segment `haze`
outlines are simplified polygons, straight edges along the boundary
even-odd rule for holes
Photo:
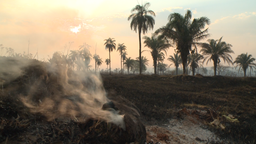
[[[147,33],[148,36],[160,27],[164,26],[167,22],[167,18],[171,13],[176,12],[181,13],[183,16],[188,8],[193,12],[193,17],[198,18],[204,16],[208,17],[212,23],[209,26],[210,39],[218,39],[223,36],[223,40],[233,45],[232,49],[236,54],[232,54],[233,60],[238,55],[242,53],[249,53],[256,58],[256,12],[255,8],[256,2],[255,0],[236,1],[232,0],[182,0],[178,1],[170,0],[147,0],[149,1],[133,0],[128,1],[122,0],[57,0],[53,1],[47,0],[43,1],[25,0],[2,1],[0,3],[0,43],[5,47],[11,47],[18,53],[28,52],[34,55],[38,52],[38,59],[48,61],[54,52],[58,51],[65,54],[70,50],[76,50],[85,43],[90,45],[90,49],[91,54],[97,53],[104,61],[108,56],[108,52],[105,48],[104,44],[104,40],[110,37],[115,39],[117,44],[124,43],[127,48],[128,57],[135,58],[139,56],[138,34],[130,29],[130,23],[127,19],[131,13],[131,9],[138,4],[150,2],[150,9],[156,13],[154,30]],[[115,51],[111,53],[112,69],[120,68],[120,57],[119,52]],[[148,57],[149,62],[148,69],[152,69],[153,65],[151,54],[146,52],[141,55]],[[168,56],[174,53],[174,47],[168,49]],[[104,69],[107,67],[105,63],[99,68]],[[166,59],[164,63],[171,64]],[[1,51],[1,56],[6,54]],[[148,49],[143,46],[143,50]],[[91,65],[94,66],[92,59]]]

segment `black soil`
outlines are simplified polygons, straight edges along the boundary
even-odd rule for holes
[[[206,116],[200,116],[200,120],[204,121],[206,126],[213,131],[225,142],[230,141],[233,143],[256,143],[256,78],[244,78],[222,77],[185,76],[181,75],[177,76],[135,75],[102,75],[103,85],[107,93],[108,98],[112,100],[116,107],[124,117],[126,124],[126,131],[111,123],[107,123],[99,119],[88,119],[83,122],[78,122],[73,119],[65,120],[56,119],[49,121],[42,113],[33,113],[21,102],[20,98],[29,94],[31,95],[35,105],[45,98],[52,98],[55,94],[62,95],[63,89],[59,79],[59,74],[53,74],[46,69],[47,64],[37,61],[33,61],[31,65],[22,68],[24,72],[18,77],[7,82],[3,83],[4,78],[11,75],[11,73],[5,73],[0,75],[5,77],[0,77],[1,86],[0,93],[0,143],[93,143],[129,143],[135,141],[139,143],[144,143],[146,139],[145,127],[141,123],[145,125],[166,123],[168,119],[177,118],[181,118],[189,112],[185,109],[203,109],[207,111]],[[209,124],[217,118],[225,128],[225,129]],[[231,122],[223,117],[230,115],[240,122]],[[36,87],[35,91],[31,94],[31,86]],[[70,82],[70,84],[75,86],[77,82]],[[91,85],[85,82],[84,87]],[[16,61],[10,60],[10,64]]]
[[[143,120],[146,125],[153,121],[159,124],[164,123],[169,119],[179,117],[179,113],[177,111],[184,108],[192,108],[187,106],[189,104],[206,106],[204,109],[212,112],[213,114],[212,118],[204,120],[208,123],[208,128],[216,133],[221,139],[234,142],[235,143],[256,143],[256,78],[238,78],[217,76],[215,77],[191,76],[185,76],[181,75],[177,76],[167,76],[144,75],[140,76],[136,75],[103,75],[104,88],[108,91],[114,90],[119,95],[121,95],[136,105],[143,115]],[[225,125],[225,129],[215,127],[209,124],[214,119],[218,119]],[[235,122],[231,122],[224,119],[222,115],[231,115],[239,120],[239,123]]]

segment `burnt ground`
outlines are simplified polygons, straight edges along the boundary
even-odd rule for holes
[[[87,143],[92,144],[119,144],[135,142],[141,144],[145,143],[146,137],[146,131],[145,127],[138,119],[138,112],[137,107],[126,99],[113,95],[114,99],[108,98],[113,101],[105,100],[105,91],[100,80],[92,73],[86,72],[83,73],[86,78],[82,78],[69,69],[65,69],[65,65],[58,64],[52,65],[56,68],[51,68],[49,64],[34,60],[30,60],[15,58],[0,58],[0,63],[5,62],[6,67],[0,71],[0,144],[72,144],[83,144]]]
[[[192,115],[198,119],[196,120],[203,122],[207,128],[213,132],[222,139],[222,143],[256,143],[256,78],[238,78],[217,76],[215,77],[191,76],[185,76],[181,75],[177,76],[169,76],[141,75],[143,76],[135,75],[102,75],[105,89],[109,92],[115,93],[124,97],[136,105],[141,112],[143,121],[145,125],[161,125],[167,123],[171,119],[183,119],[185,115]],[[205,111],[206,113],[200,115],[200,111]]]
[[[103,85],[107,93],[107,97],[113,102],[115,106],[108,105],[110,111],[122,115],[125,123],[124,129],[110,122],[107,122],[99,118],[86,117],[79,106],[81,95],[72,92],[66,89],[66,85],[69,85],[71,89],[79,88],[82,92],[101,91],[103,87],[94,82],[94,77],[88,77],[89,79],[80,80],[72,71],[62,71],[65,66],[56,64],[57,68],[53,73],[49,68],[49,64],[33,60],[28,60],[29,64],[19,68],[23,72],[18,75],[15,73],[20,63],[24,60],[9,58],[0,59],[6,61],[13,72],[1,71],[0,77],[0,144],[14,144],[18,143],[25,144],[29,143],[42,144],[50,143],[57,144],[80,143],[111,144],[115,143],[119,144],[132,142],[144,144],[145,140],[149,143],[209,143],[247,143],[254,144],[256,140],[256,78],[209,77],[197,76],[185,76],[181,75],[177,76],[135,75],[102,75]],[[30,106],[24,103],[24,99],[30,100]],[[209,137],[213,132],[219,139]],[[64,107],[66,111],[63,115],[59,113]],[[69,103],[63,107],[62,102]],[[70,111],[77,112],[75,116]],[[54,114],[51,118],[48,114]]]

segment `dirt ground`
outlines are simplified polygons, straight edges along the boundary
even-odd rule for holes
[[[103,75],[104,88],[108,91],[113,91],[129,100],[136,105],[141,112],[143,122],[146,126],[148,143],[155,143],[159,142],[164,143],[256,143],[256,78],[237,78],[217,76],[218,77],[204,77],[200,75],[196,76],[185,76],[181,75],[177,76],[167,76],[144,75],[140,76],[136,75]]]

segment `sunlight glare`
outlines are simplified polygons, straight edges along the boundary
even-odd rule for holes
[[[70,31],[74,33],[76,33],[80,32],[81,26],[80,24],[79,26],[75,27],[71,26],[71,27]]]

